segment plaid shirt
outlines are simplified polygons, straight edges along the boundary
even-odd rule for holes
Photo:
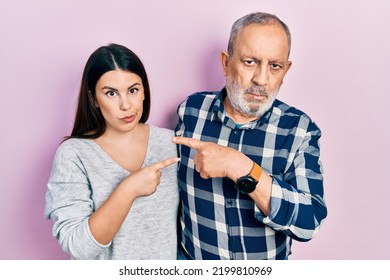
[[[284,259],[291,254],[291,240],[307,241],[314,237],[328,212],[323,198],[323,184],[322,167],[319,157],[319,139],[322,133],[306,114],[278,100],[274,102],[272,108],[259,119],[243,125],[239,126],[224,112],[223,99],[226,95],[226,89],[218,92],[200,92],[189,96],[178,108],[179,122],[176,128],[176,135],[212,142],[231,147],[243,153],[261,166],[272,178],[272,189],[269,215],[265,216],[249,196],[239,192],[234,187],[234,182],[228,178],[220,178],[202,179],[195,169],[193,160],[195,151],[183,145],[178,147],[181,158],[178,173],[182,205],[181,210],[181,244],[193,259]]]

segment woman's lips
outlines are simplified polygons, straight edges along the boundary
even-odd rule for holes
[[[135,117],[135,115],[130,115],[132,116],[128,116],[121,118],[121,120],[127,123],[129,123],[133,121],[134,121]]]

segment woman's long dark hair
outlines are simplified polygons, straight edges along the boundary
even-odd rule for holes
[[[131,72],[138,75],[141,79],[143,84],[145,98],[143,104],[143,113],[140,119],[140,123],[145,123],[149,117],[150,109],[150,87],[145,69],[141,61],[138,56],[126,47],[116,44],[111,44],[99,48],[90,56],[85,66],[83,73],[80,90],[77,109],[73,129],[71,135],[65,139],[74,138],[83,138],[94,139],[99,137],[105,132],[106,124],[100,109],[95,106],[96,94],[95,89],[98,81],[102,75],[109,71],[118,69]]]

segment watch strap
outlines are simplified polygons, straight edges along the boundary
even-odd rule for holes
[[[256,182],[258,182],[261,176],[262,172],[262,168],[255,162],[253,162],[253,166],[249,174],[249,176],[253,178]]]

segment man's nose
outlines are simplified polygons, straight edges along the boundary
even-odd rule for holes
[[[252,81],[256,84],[260,86],[267,86],[269,81],[269,72],[267,67],[262,65],[259,65],[256,69],[253,74]]]

